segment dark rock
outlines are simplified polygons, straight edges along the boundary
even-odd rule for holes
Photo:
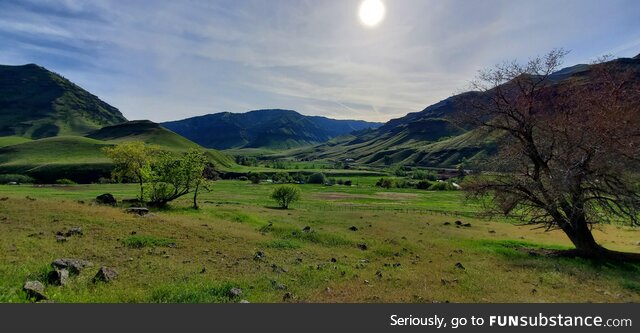
[[[117,271],[114,269],[109,267],[103,266],[98,271],[94,277],[93,280],[94,283],[100,282],[104,282],[107,283],[113,281],[118,275]]]
[[[6,201],[10,198],[6,197],[2,197],[1,199],[0,197],[0,201]]]
[[[49,284],[60,286],[64,286],[68,282],[69,276],[69,271],[66,269],[56,269],[48,273],[47,280]]]
[[[331,260],[329,260],[333,263],[336,263],[337,261],[337,259],[335,258],[331,258]]]
[[[106,193],[96,197],[96,199],[95,199],[98,204],[109,205],[113,206],[117,205],[117,201],[115,197],[111,194],[110,193]]]
[[[64,234],[65,237],[70,237],[76,235],[83,235],[83,231],[81,227],[75,227],[71,228],[65,233]]]
[[[260,251],[257,251],[254,256],[254,260],[262,260],[266,257],[265,256],[264,252]]]
[[[292,299],[293,298],[293,294],[290,292],[288,292],[284,294],[282,299],[284,300],[282,301],[288,301]]]
[[[447,226],[452,224],[449,222],[445,222],[444,221],[443,225]]]
[[[375,274],[378,278],[382,278],[382,276],[383,276],[381,271],[377,271]]]
[[[465,227],[471,227],[472,226],[471,223],[466,223],[461,226]]]
[[[67,240],[67,238],[61,235],[56,235],[55,238],[56,236],[56,241],[60,243],[66,242]]]
[[[206,271],[206,267],[203,267],[200,272],[200,274],[202,274],[206,273],[207,269]]]
[[[358,231],[358,228],[356,226],[352,226],[348,229],[355,232],[356,231]]]
[[[455,264],[455,267],[462,270],[465,270],[465,267],[459,262]]]
[[[271,269],[272,267],[273,272],[278,273],[284,273],[288,272],[288,270],[275,264],[272,264]]]
[[[495,234],[497,232],[494,230],[489,230],[490,235],[491,234]]]
[[[51,264],[53,268],[62,270],[63,269],[68,270],[70,274],[78,275],[80,271],[91,264],[90,262],[84,260],[68,258],[61,258],[54,260]]]
[[[229,298],[235,298],[241,296],[243,293],[242,289],[238,288],[233,288],[229,290],[228,295]]]
[[[458,227],[459,226],[463,225],[463,222],[458,220],[459,221],[455,221],[455,223]]]
[[[142,216],[143,216],[149,213],[149,209],[145,207],[131,207],[124,210],[128,213],[135,214]]]
[[[302,231],[304,233],[310,233],[312,232],[312,228],[309,226],[307,226],[303,228]]]
[[[362,243],[358,244],[357,243],[357,247],[362,250],[363,250],[363,251],[368,249],[368,246],[366,244]]]
[[[41,282],[37,281],[28,281],[23,285],[23,289],[26,293],[28,299],[35,299],[35,301],[39,301],[48,299],[44,292],[45,287],[44,286]]]

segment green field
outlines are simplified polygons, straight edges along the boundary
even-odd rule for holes
[[[88,260],[93,264],[63,286],[48,285],[45,292],[54,302],[157,302],[180,303],[209,302],[386,302],[640,302],[640,266],[592,262],[580,259],[556,258],[529,255],[529,249],[567,248],[571,245],[562,234],[517,225],[510,220],[479,220],[480,206],[464,201],[460,192],[436,192],[407,189],[383,189],[372,187],[373,178],[351,187],[339,186],[299,185],[303,199],[289,210],[275,209],[269,195],[275,185],[233,181],[216,181],[212,191],[201,194],[201,210],[190,210],[190,198],[180,199],[167,208],[143,217],[126,214],[122,208],[95,205],[92,199],[103,193],[112,193],[119,199],[134,197],[137,189],[134,185],[0,186],[0,302],[27,302],[22,286],[26,280],[43,279],[54,259],[67,257]],[[640,236],[637,229],[610,225],[594,233],[599,242],[612,249],[638,252]],[[93,284],[91,280],[101,265],[117,269],[119,275],[113,282]],[[57,243],[54,233],[80,226],[85,234],[71,237],[64,243]],[[242,297],[229,297],[229,289],[242,288]],[[471,227],[456,227],[455,220],[471,223]],[[262,251],[265,257],[256,261],[255,254]]]

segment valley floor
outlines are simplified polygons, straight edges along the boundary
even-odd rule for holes
[[[532,226],[519,226],[510,221],[489,221],[478,218],[479,206],[463,202],[461,193],[395,189],[385,190],[366,185],[348,187],[300,185],[303,199],[290,210],[275,209],[268,196],[274,185],[221,180],[200,196],[201,210],[189,209],[190,198],[182,198],[167,209],[141,217],[125,213],[122,208],[95,205],[92,200],[98,195],[110,192],[119,199],[135,197],[136,185],[82,185],[47,187],[0,185],[0,302],[27,302],[22,286],[26,280],[43,280],[55,258],[79,258],[93,263],[63,286],[46,285],[46,292],[50,300],[57,302],[166,302],[173,303],[232,302],[402,302],[640,302],[640,266],[594,263],[580,259],[548,258],[528,254],[531,248],[568,248],[570,244],[561,233],[532,230]],[[595,233],[598,241],[611,249],[639,252],[639,230],[621,226],[606,226]],[[93,284],[92,279],[101,266],[113,267],[119,274],[113,282]],[[84,235],[71,235],[66,242],[56,242],[55,233],[81,226]],[[241,288],[242,296],[230,297],[231,288]],[[456,219],[472,226],[456,226]]]

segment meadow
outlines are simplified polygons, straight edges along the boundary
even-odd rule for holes
[[[547,232],[506,219],[484,219],[479,204],[465,201],[462,193],[455,191],[428,191],[412,189],[385,189],[374,187],[375,177],[353,177],[353,186],[298,185],[303,199],[288,210],[277,209],[269,196],[275,185],[226,180],[215,182],[212,191],[200,194],[200,210],[191,209],[189,196],[173,202],[170,207],[142,217],[126,213],[123,208],[97,205],[93,198],[104,193],[111,193],[119,200],[136,197],[137,186],[125,184],[42,186],[34,185],[0,185],[0,302],[29,302],[22,287],[26,280],[44,280],[55,258],[74,258],[86,260],[92,263],[64,286],[46,285],[46,295],[53,302],[113,302],[192,303],[248,301],[252,303],[293,302],[368,303],[393,302],[640,302],[640,266],[542,256],[531,250],[571,248],[570,242],[558,231]],[[620,225],[607,225],[594,232],[598,241],[612,250],[640,252],[638,230]],[[119,276],[110,283],[93,283],[92,279],[101,266],[113,267]],[[82,228],[83,234],[71,236],[64,242],[57,242],[55,234],[76,227]],[[242,294],[234,297],[231,288],[241,288]]]

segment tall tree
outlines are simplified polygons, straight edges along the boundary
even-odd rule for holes
[[[576,247],[572,253],[578,256],[639,260],[640,254],[621,253],[608,250],[599,245],[592,234],[592,229],[597,223],[620,221],[638,225],[640,208],[639,183],[640,157],[640,77],[637,64],[630,66],[623,61],[604,61],[592,65],[585,74],[558,81],[557,76],[551,75],[559,69],[566,51],[555,50],[542,57],[533,58],[525,64],[514,62],[499,65],[480,73],[474,87],[488,97],[473,104],[464,119],[469,124],[476,125],[488,131],[496,131],[502,134],[497,153],[484,167],[493,173],[473,176],[464,187],[472,196],[489,199],[491,211],[517,216],[531,224],[540,224],[548,230],[561,229]]]

